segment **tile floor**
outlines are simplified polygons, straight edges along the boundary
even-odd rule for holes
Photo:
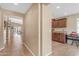
[[[51,55],[49,56],[79,56],[79,47],[73,46],[74,45],[64,44],[53,41],[52,44],[52,48],[53,50]]]

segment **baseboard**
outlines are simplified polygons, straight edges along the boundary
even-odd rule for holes
[[[0,47],[0,51],[1,51],[6,47],[2,47],[1,49]]]
[[[49,53],[44,56],[49,56],[54,52],[49,52]]]
[[[24,43],[23,42],[24,45],[29,51],[33,56],[36,56],[28,46]]]
[[[28,46],[24,43],[23,42],[24,45],[29,51],[33,56],[36,56]],[[53,52],[52,51],[47,54],[44,56],[48,56],[52,54]]]

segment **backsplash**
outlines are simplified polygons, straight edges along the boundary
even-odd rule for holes
[[[54,28],[54,31],[57,32],[67,32],[66,28]]]

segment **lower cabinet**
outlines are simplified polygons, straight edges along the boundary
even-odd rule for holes
[[[63,33],[58,33],[54,32],[53,34],[52,32],[52,40],[55,41],[62,43],[66,43],[66,35]]]

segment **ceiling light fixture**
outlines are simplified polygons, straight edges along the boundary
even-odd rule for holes
[[[58,9],[61,7],[59,6],[55,7]]]

